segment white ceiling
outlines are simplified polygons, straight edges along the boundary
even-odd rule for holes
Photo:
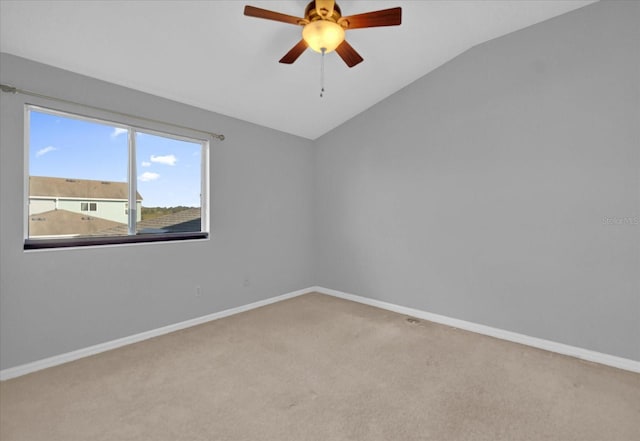
[[[278,64],[278,60],[300,39],[301,27],[243,16],[244,4],[302,17],[308,0],[268,1],[247,0],[243,1],[138,0],[132,1],[0,1],[0,51],[9,53],[311,139],[318,137],[475,45],[589,4],[594,1],[566,0],[471,0],[467,1],[339,0],[343,16],[398,6],[403,7],[403,25],[347,31],[347,40],[364,58],[364,62],[350,70],[334,52],[325,58],[326,94],[320,99],[320,55],[308,49],[293,65]]]

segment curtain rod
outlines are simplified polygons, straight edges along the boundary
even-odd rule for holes
[[[30,96],[52,100],[70,104],[83,106],[95,110],[107,112],[121,116],[133,118],[144,121],[161,124],[206,134],[221,141],[223,141],[226,137],[222,134],[214,133],[172,123],[125,113],[90,105],[50,96],[27,90],[17,88],[13,86],[2,84],[0,84],[0,89],[2,92],[15,94],[18,93]]]

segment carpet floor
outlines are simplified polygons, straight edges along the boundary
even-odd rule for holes
[[[485,440],[640,441],[640,375],[424,321],[414,320],[399,314],[319,294],[309,294],[0,383],[0,437],[1,441],[186,440],[297,440],[434,440]]]

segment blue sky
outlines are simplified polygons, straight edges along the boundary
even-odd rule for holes
[[[43,176],[123,182],[127,181],[128,159],[127,130],[118,127],[34,111],[30,111],[30,122],[29,172],[31,176]],[[138,132],[136,140],[138,191],[143,197],[143,206],[149,207],[192,206],[200,206],[201,145],[197,143],[192,143]]]

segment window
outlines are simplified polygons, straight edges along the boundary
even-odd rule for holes
[[[131,125],[106,121],[34,106],[26,106],[28,170],[25,249],[196,239],[207,237],[207,175],[208,141],[145,129]]]
[[[80,211],[97,211],[97,204],[95,203],[83,202],[79,205],[81,206]]]

